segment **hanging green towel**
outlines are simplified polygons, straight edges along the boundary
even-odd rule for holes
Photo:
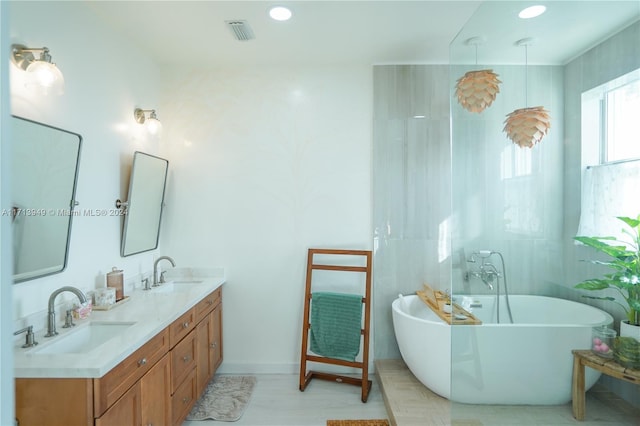
[[[359,352],[361,336],[362,302],[362,295],[323,292],[312,293],[310,323],[311,327],[310,342],[310,350],[321,356],[349,361],[354,361]]]

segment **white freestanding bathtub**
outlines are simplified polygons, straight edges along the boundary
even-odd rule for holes
[[[571,349],[590,349],[592,327],[612,324],[613,318],[608,313],[588,305],[561,299],[540,296],[514,295],[509,297],[514,324],[509,324],[504,296],[500,300],[500,324],[496,323],[496,296],[469,296],[476,306],[471,312],[482,321],[482,325],[449,325],[441,319],[415,295],[398,297],[392,304],[394,330],[402,357],[410,370],[423,384],[434,392],[452,401],[473,404],[510,404],[549,405],[564,404],[571,400],[572,365],[573,361]],[[601,374],[594,370],[586,369],[586,389],[591,388]]]

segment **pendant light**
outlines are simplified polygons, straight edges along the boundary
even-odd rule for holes
[[[491,105],[499,92],[499,84],[502,82],[498,79],[498,75],[494,73],[492,69],[485,69],[466,72],[464,76],[457,80],[456,87],[456,95],[459,103],[466,109],[471,112],[480,113]],[[475,62],[477,67],[478,62],[477,57],[478,45],[482,44],[484,40],[480,37],[473,37],[465,41],[465,44],[475,46]]]
[[[547,133],[550,127],[550,117],[549,112],[545,110],[543,106],[528,107],[517,109],[507,115],[503,130],[514,143],[521,147],[527,147],[531,148],[542,140]],[[516,42],[516,45],[525,47],[525,105],[528,105],[527,97],[528,93],[528,46],[532,44],[533,39],[529,38],[525,38]]]

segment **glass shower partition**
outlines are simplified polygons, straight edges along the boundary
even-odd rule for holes
[[[511,323],[504,294],[553,295],[560,286],[563,275],[562,249],[563,199],[563,69],[557,64],[527,63],[527,54],[536,47],[517,42],[522,31],[507,31],[517,23],[517,2],[484,2],[450,44],[451,175],[452,179],[451,231],[451,293],[464,301],[467,308],[479,316],[486,323]],[[451,400],[475,403],[500,403],[488,400],[490,387],[505,374],[499,363],[486,362],[498,351],[507,359],[519,359],[518,345],[511,345],[506,336],[495,348],[496,341],[481,341],[487,337],[472,325],[452,326],[451,367]],[[517,109],[542,105],[551,115],[551,128],[541,142],[531,148],[515,145],[503,130],[507,114]],[[470,91],[480,95],[491,87],[491,82],[499,84],[499,90],[493,102],[481,111],[465,109]],[[484,39],[481,29],[486,25],[505,25],[505,39]],[[465,417],[465,410],[452,404],[452,420]],[[468,77],[476,81],[458,82],[467,72],[488,70]],[[520,384],[514,384],[506,393],[518,392]],[[456,85],[460,85],[461,99],[457,96]],[[495,21],[496,16],[513,22]],[[492,76],[490,72],[497,74],[497,81]]]

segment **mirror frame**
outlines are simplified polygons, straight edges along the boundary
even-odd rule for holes
[[[162,220],[162,215],[164,208],[164,202],[166,191],[166,186],[168,175],[168,170],[169,160],[150,154],[139,151],[135,151],[134,153],[130,176],[127,202],[123,204],[125,211],[122,227],[122,237],[120,255],[125,257],[157,249],[159,243],[160,231]],[[127,236],[130,231],[128,230],[132,203],[136,201],[135,196],[136,192],[142,190],[136,183],[136,169],[137,159],[142,158],[139,156],[144,156],[164,163],[164,174],[162,182],[162,191],[158,208],[157,221],[157,228],[155,234],[155,242],[153,247],[148,247],[135,251],[127,252],[126,249],[128,239]],[[152,219],[155,220],[155,213]]]
[[[78,144],[74,170],[71,197],[69,204],[69,215],[65,243],[65,251],[62,266],[59,270],[27,276],[23,278],[17,277],[15,273],[12,273],[13,283],[15,284],[60,273],[66,270],[68,265],[70,246],[73,218],[77,213],[74,211],[78,204],[76,197],[81,155],[83,138],[80,134],[71,131],[16,115],[11,115],[12,118],[68,134],[78,138]],[[16,139],[12,136],[12,142]],[[16,252],[12,254],[16,257]]]

